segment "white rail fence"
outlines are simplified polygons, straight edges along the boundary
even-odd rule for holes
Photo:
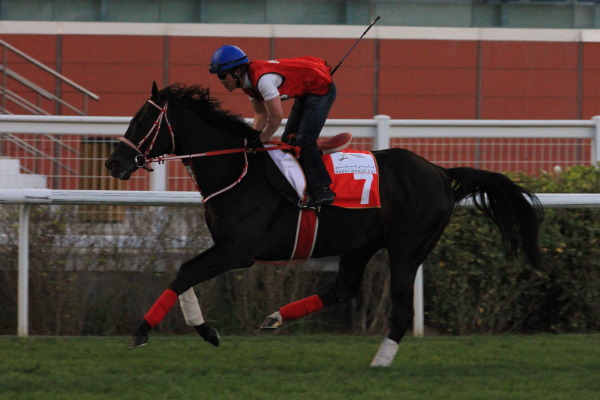
[[[590,156],[592,162],[600,161],[600,115],[588,120],[416,120],[392,119],[386,115],[378,115],[371,119],[328,119],[321,135],[323,137],[331,137],[340,132],[349,131],[357,138],[370,138],[375,140],[374,149],[389,148],[391,138],[531,138],[546,139],[559,138],[592,139],[594,143]],[[57,116],[11,115],[0,115],[0,133],[9,133],[79,135],[119,136],[124,134],[131,120],[130,117]],[[283,119],[282,126],[288,121]]]
[[[29,333],[29,216],[32,205],[113,205],[158,206],[198,206],[200,202],[199,194],[195,192],[155,191],[87,191],[36,189],[0,189],[0,205],[15,204],[19,205],[18,248],[18,308],[17,335],[26,337]],[[538,195],[543,206],[550,208],[600,208],[600,193],[594,194],[553,194],[545,193]],[[421,266],[416,279],[414,301],[415,315],[413,325],[413,335],[418,336],[424,336],[423,271]],[[471,206],[468,202],[463,206]]]
[[[518,156],[526,162],[535,162],[544,143],[550,141],[550,150],[542,150],[552,153],[545,165],[563,165],[564,160],[578,164],[596,164],[600,159],[600,117],[595,117],[590,120],[408,120],[392,119],[388,116],[379,115],[371,119],[329,119],[322,132],[321,137],[330,137],[340,132],[348,131],[354,135],[353,144],[363,144],[373,150],[399,146],[408,148],[437,163],[444,163],[444,159],[432,157],[426,152],[433,146],[440,146],[435,140],[456,142],[460,140],[475,141],[475,166],[486,168],[487,164],[478,165],[479,143],[487,140],[487,152],[495,157],[507,140],[514,139],[516,145],[499,158],[505,157],[511,160],[523,140],[533,140],[535,149]],[[20,204],[19,252],[18,335],[28,335],[28,296],[29,213],[31,205],[37,204],[92,205],[96,204],[109,205],[188,206],[199,204],[198,192],[167,191],[169,177],[168,164],[156,165],[154,173],[150,174],[150,191],[29,190],[2,190],[2,175],[0,170],[0,204]],[[5,155],[4,150],[10,141],[21,140],[20,145],[30,152],[36,142],[29,141],[31,137],[46,138],[58,152],[36,151],[36,163],[43,157],[54,163],[55,169],[69,170],[69,174],[78,177],[77,163],[58,160],[61,155],[71,152],[79,163],[83,156],[77,152],[81,138],[115,138],[123,135],[130,121],[129,117],[32,116],[17,115],[0,115],[0,158]],[[600,207],[600,194],[539,194],[544,207]],[[423,293],[422,268],[416,279],[414,335],[423,336]],[[559,156],[553,159],[556,147],[563,146],[564,141],[572,141],[570,155],[563,159]],[[434,140],[423,147],[415,148],[424,140]],[[451,162],[463,165],[469,160],[459,159]],[[141,175],[135,179],[143,180],[148,179],[146,175]],[[94,160],[101,165],[102,156]],[[26,135],[23,141],[18,135]]]
[[[410,120],[392,119],[388,116],[379,115],[371,119],[329,119],[322,132],[321,137],[330,137],[346,130],[354,135],[352,146],[372,150],[394,147],[405,147],[442,166],[470,165],[479,168],[504,171],[509,170],[523,170],[522,165],[528,165],[528,172],[538,173],[540,169],[551,170],[555,165],[564,166],[583,164],[596,164],[600,159],[600,116],[587,120]],[[108,189],[104,187],[85,187],[76,182],[82,175],[84,160],[94,160],[93,174],[106,177],[107,173],[101,165],[105,154],[86,155],[81,149],[85,140],[112,139],[123,135],[130,121],[129,117],[30,116],[21,115],[0,115],[0,156],[19,158],[30,165],[29,170],[21,166],[25,172],[46,175],[52,189]],[[146,174],[138,174],[125,184],[124,188],[148,190],[193,190],[185,174],[175,177],[173,173],[180,163],[157,165],[156,172],[150,174],[150,185]],[[45,163],[53,165],[49,170],[34,171]],[[65,175],[71,180],[67,188],[61,183]],[[35,149],[40,143],[44,143],[43,150]],[[167,168],[173,168],[170,174]]]

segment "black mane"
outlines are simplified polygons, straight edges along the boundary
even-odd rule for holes
[[[221,108],[221,103],[216,99],[210,97],[209,89],[196,84],[189,86],[180,83],[176,83],[163,89],[159,93],[159,98],[165,97],[170,102],[177,102],[186,104],[206,122],[228,133],[242,135],[249,139],[256,139],[259,133],[246,123],[242,117]]]

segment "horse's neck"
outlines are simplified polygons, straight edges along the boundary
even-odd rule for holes
[[[216,155],[194,157],[189,161],[196,182],[205,197],[223,189],[240,179],[244,173],[246,166],[247,155],[243,153]],[[200,124],[183,134],[182,138],[176,146],[176,155],[182,155],[195,154],[241,148],[245,147],[244,140],[229,133],[217,131],[210,127]]]
[[[192,171],[194,179],[204,198],[208,198],[218,192],[220,193],[225,192],[242,187],[256,187],[258,182],[257,177],[262,169],[264,176],[264,163],[260,160],[264,160],[264,153],[255,154],[238,153],[234,154],[213,156],[193,159],[192,164]]]

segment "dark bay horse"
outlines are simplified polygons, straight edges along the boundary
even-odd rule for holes
[[[197,86],[173,85],[159,91],[154,83],[150,99],[137,112],[121,141],[105,163],[113,177],[126,180],[139,168],[149,169],[148,160],[168,154],[185,155],[233,149],[244,150],[223,155],[185,158],[205,201],[205,218],[214,241],[212,247],[181,265],[175,279],[149,310],[133,337],[130,348],[147,344],[149,331],[161,321],[178,299],[188,325],[195,327],[202,337],[214,345],[219,345],[218,333],[204,322],[193,286],[233,269],[250,267],[255,260],[275,261],[288,259],[294,241],[299,208],[282,194],[267,176],[270,158],[264,151],[250,151],[260,145],[257,132],[239,118],[220,108],[219,103],[210,98],[207,90]],[[386,249],[389,255],[392,303],[391,329],[373,360],[372,366],[388,366],[393,361],[398,345],[413,317],[413,283],[417,269],[431,251],[442,234],[458,202],[470,196],[479,209],[494,222],[509,253],[521,253],[530,264],[538,265],[539,255],[537,240],[541,206],[533,193],[518,185],[502,174],[464,167],[447,169],[433,164],[409,151],[397,148],[373,152],[378,163],[381,207],[359,210],[325,206],[318,210],[319,223],[312,258],[340,255],[338,277],[328,290],[285,306],[268,318],[264,326],[272,329],[284,322],[357,297],[368,260],[380,249]]]

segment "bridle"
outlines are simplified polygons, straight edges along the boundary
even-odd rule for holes
[[[157,108],[160,112],[147,134],[143,137],[137,145],[124,137],[118,139],[124,144],[137,151],[138,153],[134,158],[135,165],[139,168],[143,168],[152,173],[153,169],[147,165],[153,160],[148,158],[148,156],[154,145],[161,128],[163,119],[165,120],[171,140],[172,146],[170,153],[173,154],[175,150],[175,142],[173,130],[167,116],[168,101],[166,101],[163,107],[160,106],[150,99],[147,102]],[[142,152],[141,147],[146,141],[150,141],[144,152]]]
[[[124,144],[138,152],[134,159],[135,165],[139,168],[143,168],[153,173],[153,169],[147,165],[153,162],[162,163],[169,160],[180,160],[200,157],[240,153],[251,153],[263,151],[269,151],[278,149],[283,150],[292,150],[299,158],[300,150],[299,146],[293,146],[286,143],[274,141],[268,142],[277,146],[274,147],[266,147],[250,148],[246,147],[197,153],[179,156],[160,156],[147,158],[154,145],[164,119],[166,123],[172,144],[172,148],[169,154],[175,153],[175,141],[174,132],[167,116],[168,101],[166,101],[163,108],[150,99],[146,101],[161,111],[160,112],[147,134],[140,141],[137,145],[124,137],[118,139]],[[149,144],[143,153],[141,147],[149,138],[150,140]]]
[[[248,170],[248,161],[247,154],[265,151],[280,150],[285,150],[292,151],[298,158],[300,155],[300,147],[291,145],[287,143],[273,141],[268,143],[272,145],[267,147],[247,147],[247,139],[244,139],[244,147],[238,148],[221,150],[177,156],[178,155],[162,156],[148,158],[160,131],[163,119],[166,123],[171,140],[172,146],[170,154],[175,153],[175,139],[173,129],[168,119],[167,115],[168,101],[161,107],[150,99],[146,101],[161,111],[146,135],[140,141],[137,145],[124,137],[118,139],[123,143],[134,150],[138,153],[134,158],[134,162],[137,167],[145,169],[151,173],[155,170],[148,165],[153,162],[163,163],[169,160],[181,160],[188,163],[192,158],[230,154],[239,153],[244,153],[244,166],[239,178],[229,185],[206,197],[203,197],[203,202],[230,189],[239,183],[244,177]],[[196,181],[193,170],[188,169],[192,178]],[[144,152],[141,148],[148,140],[148,144]]]

